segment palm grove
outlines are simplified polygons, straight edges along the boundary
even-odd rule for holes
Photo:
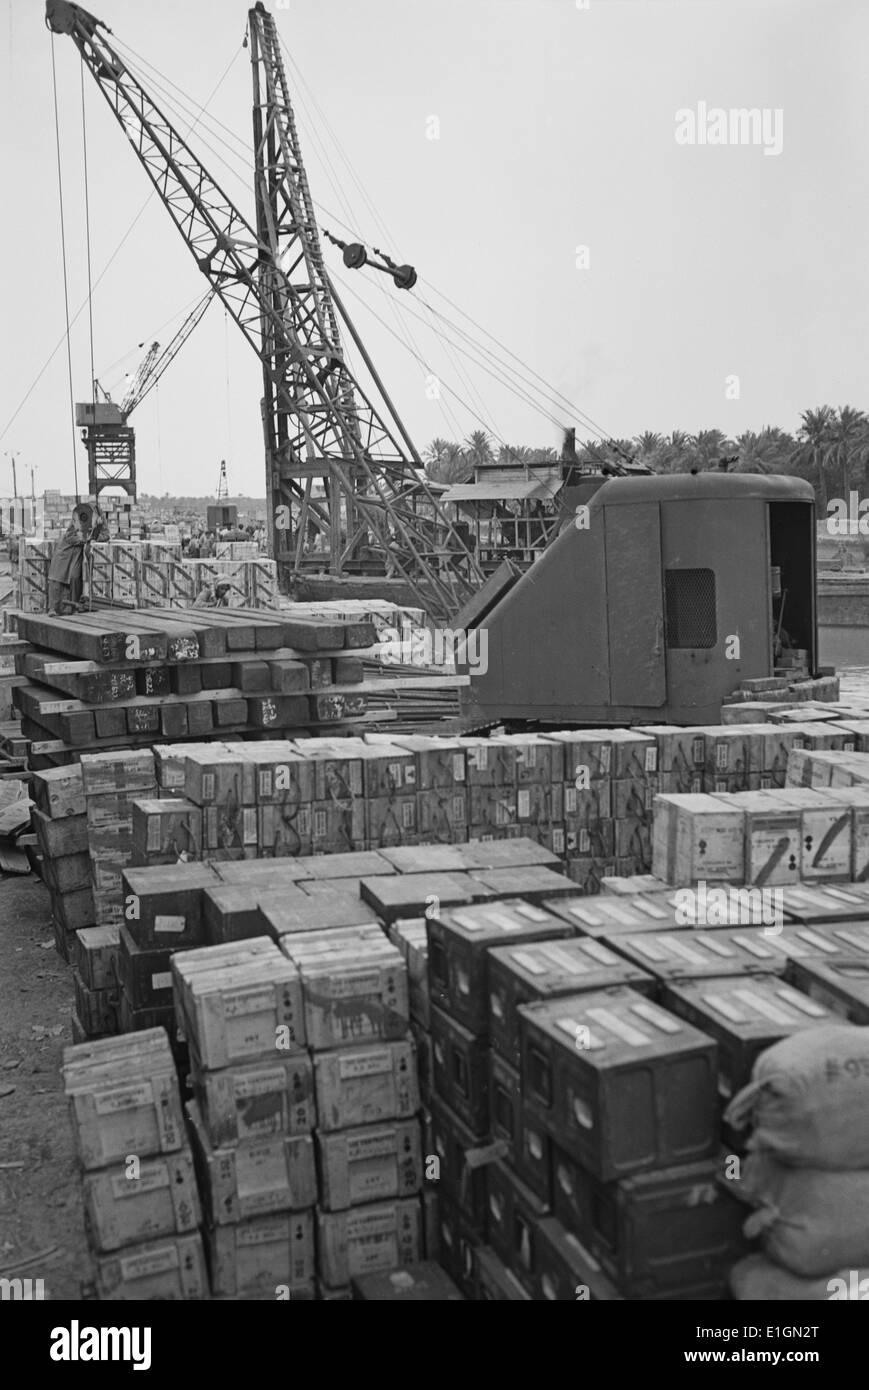
[[[579,463],[595,467],[632,460],[664,475],[717,468],[724,459],[730,472],[787,474],[807,479],[815,489],[817,515],[824,518],[828,513],[828,498],[847,498],[850,489],[857,489],[862,496],[869,496],[869,416],[854,408],[822,406],[802,412],[800,426],[794,435],[774,426],[729,437],[718,429],[702,430],[695,434],[677,430],[666,436],[648,431],[632,439],[614,439],[576,444]],[[476,467],[488,464],[531,465],[557,462],[560,452],[556,448],[496,445],[484,430],[476,430],[461,444],[440,438],[433,439],[424,454],[428,474],[433,481],[448,483],[468,478]]]

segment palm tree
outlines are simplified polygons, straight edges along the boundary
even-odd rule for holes
[[[500,447],[498,459],[499,463],[505,466],[512,466],[524,464],[529,462],[532,450],[527,446],[521,445],[504,445]]]
[[[434,437],[423,452],[423,457],[426,463],[435,464],[439,462],[444,455],[446,451],[450,446],[450,442],[440,437]]]
[[[823,520],[827,515],[828,490],[826,473],[832,442],[832,435],[835,413],[829,406],[823,406],[802,412],[801,421],[797,436],[800,445],[795,461],[806,467],[816,492],[816,515]]]
[[[660,468],[663,473],[675,473],[688,472],[692,464],[692,457],[690,443],[690,437],[684,430],[673,430],[668,440],[664,440],[660,456]]]
[[[868,422],[866,415],[860,410],[846,406],[839,409],[838,418],[833,421],[832,431],[834,439],[835,461],[840,471],[843,499],[847,502],[852,481],[851,474],[851,464],[862,460],[861,476],[865,476]]]
[[[444,483],[457,481],[466,477],[473,469],[460,444],[437,437],[431,441],[424,453],[427,474],[434,481]]]
[[[716,467],[722,456],[732,452],[735,446],[733,442],[720,430],[716,428],[701,430],[691,438],[690,446],[695,458],[695,466],[701,470],[706,470]]]
[[[486,431],[481,428],[472,432],[465,442],[464,447],[466,456],[475,468],[484,465],[492,463],[494,459],[491,439]]]
[[[636,436],[633,441],[634,449],[640,461],[655,470],[657,469],[665,443],[663,436],[658,433],[650,431],[645,431],[640,435]]]

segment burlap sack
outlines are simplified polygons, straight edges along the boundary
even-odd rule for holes
[[[869,1170],[836,1171],[784,1166],[769,1154],[753,1153],[745,1160],[738,1193],[757,1209],[745,1220],[744,1233],[749,1240],[759,1236],[765,1255],[796,1275],[808,1278],[869,1265]]]
[[[769,1151],[789,1165],[833,1169],[869,1169],[869,1030],[843,1021],[797,1032],[768,1048],[756,1059],[750,1083],[731,1100],[724,1119],[736,1128],[753,1127],[748,1149]]]
[[[869,1268],[857,1270],[842,1269],[833,1274],[810,1279],[800,1278],[772,1262],[762,1254],[752,1254],[734,1265],[730,1274],[730,1287],[735,1299],[741,1301],[810,1301],[869,1300]]]

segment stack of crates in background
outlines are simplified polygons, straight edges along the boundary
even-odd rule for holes
[[[82,1167],[86,1227],[95,1265],[98,1296],[103,1300],[207,1300],[209,1289],[200,1230],[201,1212],[191,1153],[186,1138],[176,1073],[165,1032],[154,1031],[82,1044],[64,1049],[63,1076],[78,1156]]]
[[[58,952],[64,961],[70,962],[76,930],[95,923],[85,798],[80,765],[71,765],[33,773],[31,783],[32,808],[31,817],[41,855],[41,874],[50,894],[55,943]]]
[[[89,567],[87,573],[89,577],[89,591],[92,598],[110,602],[114,599],[112,554],[110,546],[105,544],[96,544],[91,547],[89,554]]]
[[[563,785],[565,848],[569,875],[588,892],[599,892],[603,876],[641,874],[651,863],[652,799],[657,790],[657,745],[654,738],[637,730],[604,729],[549,733],[548,737],[562,744],[564,753]]]
[[[852,729],[835,722],[789,720],[785,723],[746,724],[683,728],[668,726],[642,726],[638,731],[654,737],[657,747],[658,775],[656,788],[662,792],[683,793],[726,793],[777,789],[785,786],[790,755],[795,749],[852,750],[857,746],[857,738]]]
[[[124,919],[123,871],[134,862],[133,828],[133,800],[154,797],[157,793],[153,752],[149,749],[131,749],[82,755],[80,765],[85,804],[96,925],[120,925]]]
[[[172,963],[177,1020],[188,1041],[194,1099],[186,1106],[203,1203],[213,1292],[216,1298],[278,1300],[313,1299],[315,1271],[314,1208],[318,1194],[312,1131],[315,1117],[313,1070],[306,1048],[305,1017],[298,969],[268,939],[258,937],[244,942],[175,954]]]
[[[109,553],[109,563],[111,564],[112,600],[136,606],[140,602],[139,585],[139,566],[142,558],[143,542],[131,540],[119,540],[106,543],[105,548]]]
[[[215,547],[215,558],[231,560],[255,560],[259,554],[259,547],[255,541],[217,541]]]
[[[48,570],[55,543],[52,539],[31,539],[20,537],[16,548],[12,547],[17,606],[26,612],[43,612],[48,608]]]
[[[257,555],[255,546],[254,553],[245,560],[245,579],[246,603],[249,607],[276,609],[278,604],[277,562]]]
[[[318,1279],[322,1298],[333,1300],[348,1299],[353,1278],[418,1263],[425,1255],[422,1200],[423,1167],[419,1113],[420,1101],[413,1041],[409,1036],[408,979],[404,958],[374,920],[367,926],[294,932],[281,936],[281,949],[299,970],[304,1004],[305,1030],[312,1059],[317,1112],[316,1143],[319,1177],[317,1220]]]

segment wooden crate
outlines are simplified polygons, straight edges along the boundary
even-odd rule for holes
[[[185,1148],[177,1153],[140,1161],[136,1158],[94,1173],[85,1174],[83,1182],[85,1212],[92,1245],[99,1251],[112,1251],[140,1242],[195,1231],[202,1218],[191,1153]]]
[[[417,1112],[419,1101],[413,1042],[405,1040],[380,1044],[371,1044],[315,1054],[314,1063],[319,1129],[330,1131],[397,1118],[406,1118]]]
[[[415,1119],[368,1125],[335,1133],[317,1133],[318,1162],[321,1178],[320,1207],[326,1211],[340,1211],[369,1202],[409,1197],[421,1191],[423,1171],[419,1120]]]
[[[302,1211],[314,1205],[318,1198],[313,1139],[310,1134],[276,1134],[244,1140],[232,1147],[215,1148],[207,1133],[196,1102],[191,1100],[187,1106],[198,1176],[209,1223],[213,1225],[235,1224],[241,1220],[282,1211]]]
[[[213,1293],[215,1297],[241,1298],[256,1297],[273,1301],[287,1298],[291,1301],[308,1295],[315,1276],[314,1218],[312,1211],[291,1213],[285,1212],[212,1228],[207,1233]]]
[[[183,1146],[184,1129],[176,1071],[165,1031],[153,1029],[128,1038],[119,1038],[65,1049],[63,1068],[64,1089],[70,1103],[77,1152],[85,1170],[104,1167],[132,1153],[140,1157],[176,1151]]]
[[[97,1259],[97,1284],[101,1300],[153,1300],[184,1301],[208,1299],[209,1285],[202,1240],[197,1232],[146,1243]]]
[[[299,1052],[286,1058],[233,1066],[212,1072],[194,1066],[192,1077],[193,1089],[205,1129],[216,1147],[231,1146],[241,1141],[280,1134],[295,1135],[312,1132],[316,1119],[312,1061],[306,1054]]]
[[[328,1287],[340,1288],[356,1277],[419,1262],[422,1255],[422,1210],[418,1197],[371,1204],[339,1213],[317,1212],[318,1275]]]
[[[401,953],[380,934],[379,939],[368,942],[349,941],[340,952],[301,962],[299,966],[304,1000],[307,1043],[314,1050],[334,1048],[353,1042],[397,1039],[406,1035],[409,1019],[407,972]]]
[[[200,1063],[205,1069],[215,1069],[262,1057],[274,1057],[279,1046],[285,1042],[284,1052],[292,1052],[304,1047],[306,1039],[300,977],[296,966],[275,950],[233,967],[189,971],[183,954],[173,958],[172,968],[183,982],[180,997],[185,1033],[195,1050]]]

